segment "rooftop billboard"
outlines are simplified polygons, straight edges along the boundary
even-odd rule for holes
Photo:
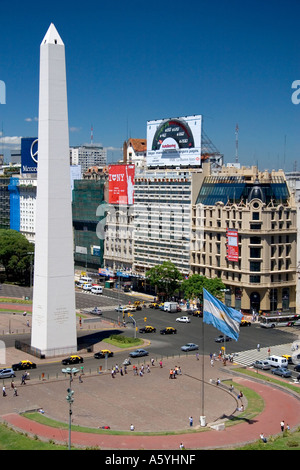
[[[21,138],[21,174],[32,173],[37,173],[37,169],[38,147],[38,138]]]
[[[201,167],[201,139],[202,115],[193,115],[184,117],[150,121],[147,122],[147,166],[150,167]]]

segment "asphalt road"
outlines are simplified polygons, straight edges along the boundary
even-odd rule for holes
[[[210,325],[204,324],[201,318],[189,316],[191,322],[187,324],[176,322],[176,318],[185,315],[185,312],[171,313],[156,309],[144,308],[133,313],[134,318],[138,329],[146,325],[153,325],[156,329],[156,333],[141,334],[137,332],[137,336],[150,341],[150,345],[146,347],[149,352],[149,358],[153,356],[155,358],[175,356],[181,353],[180,347],[188,342],[199,344],[199,354],[218,353],[223,343],[217,343],[213,340],[221,333]],[[241,327],[239,340],[226,342],[226,350],[228,354],[247,350],[255,349],[258,343],[263,347],[291,343],[296,339],[291,329],[263,329],[256,323],[249,327]],[[122,315],[114,310],[119,304],[126,305],[129,301],[133,303],[138,297],[114,290],[105,289],[103,295],[94,295],[76,290],[76,308],[81,309],[87,309],[97,306],[103,309],[103,317],[116,320],[122,319]],[[97,345],[112,333],[119,333],[115,330],[97,331],[98,330],[87,331],[83,329],[78,334],[79,353],[84,357],[87,345]],[[85,358],[85,368],[93,369],[99,367],[100,364],[109,368],[111,364],[120,363],[128,356],[128,352],[117,352],[114,358],[109,358],[104,365],[104,360],[96,360],[92,357]],[[21,297],[31,295],[26,288],[17,288],[13,286],[2,286],[1,295]],[[53,374],[61,371],[60,360],[54,360],[44,365],[45,373]],[[119,332],[132,337],[135,335],[134,326],[131,320],[126,313],[126,330],[120,329]],[[160,335],[159,330],[171,325],[177,329],[177,335]],[[14,344],[15,336],[2,338],[8,346]],[[24,335],[21,339],[19,334],[17,338],[30,343],[30,335]]]

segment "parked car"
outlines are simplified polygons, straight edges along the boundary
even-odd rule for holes
[[[107,349],[103,349],[105,350],[100,350],[100,351],[95,353],[94,356],[94,358],[98,359],[107,357],[113,357],[113,352]]]
[[[187,316],[184,316],[176,318],[176,322],[190,323],[190,320]]]
[[[251,322],[247,320],[241,320],[240,325],[241,327],[246,326],[251,326]]]
[[[148,325],[148,326],[143,327],[139,329],[139,333],[154,333],[156,332],[156,328],[152,326]]]
[[[272,369],[271,372],[276,375],[278,375],[282,377],[291,377],[292,373],[289,369],[283,367],[279,367],[279,368]]]
[[[255,361],[252,365],[254,367],[260,369],[267,370],[271,369],[271,368],[270,364],[266,361],[260,360]]]
[[[82,357],[77,355],[72,355],[67,358],[62,360],[61,363],[64,365],[70,365],[79,363],[83,363],[84,361]]]
[[[13,364],[12,367],[13,371],[23,370],[34,369],[36,368],[36,364],[28,360],[23,360],[16,364]]]
[[[224,335],[218,335],[220,336],[216,337],[214,341],[220,343],[220,342],[224,342]],[[232,339],[232,338],[226,335],[225,337],[225,341],[231,341]]]
[[[176,329],[173,327],[167,327],[165,328],[160,330],[160,334],[175,334],[177,333],[177,329]]]
[[[188,343],[181,347],[181,350],[187,352],[187,351],[198,350],[199,348],[199,346],[197,344],[193,343]]]
[[[11,378],[16,376],[13,369],[11,368],[3,368],[5,369],[0,369],[0,378],[2,379],[7,378]]]
[[[128,355],[133,358],[137,357],[148,356],[149,354],[149,352],[144,349],[138,349],[134,351],[133,351]]]

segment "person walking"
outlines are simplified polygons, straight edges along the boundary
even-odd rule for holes
[[[280,423],[281,430],[283,433],[285,425],[285,424],[283,419]]]
[[[190,427],[194,426],[193,425],[193,418],[191,415],[189,418]]]
[[[257,347],[257,351],[260,352],[260,344],[258,342]]]
[[[17,388],[15,386],[13,396],[18,396]]]
[[[3,393],[3,397],[6,397],[7,396],[6,391],[6,389],[4,385],[2,389]]]

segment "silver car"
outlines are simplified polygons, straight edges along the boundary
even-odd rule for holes
[[[14,373],[13,369],[9,368],[4,368],[6,369],[0,369],[0,377],[1,379],[8,378],[16,377],[15,373]]]
[[[269,361],[258,360],[256,361],[251,365],[254,367],[260,369],[267,370],[271,369],[271,367],[269,363],[267,362]]]

